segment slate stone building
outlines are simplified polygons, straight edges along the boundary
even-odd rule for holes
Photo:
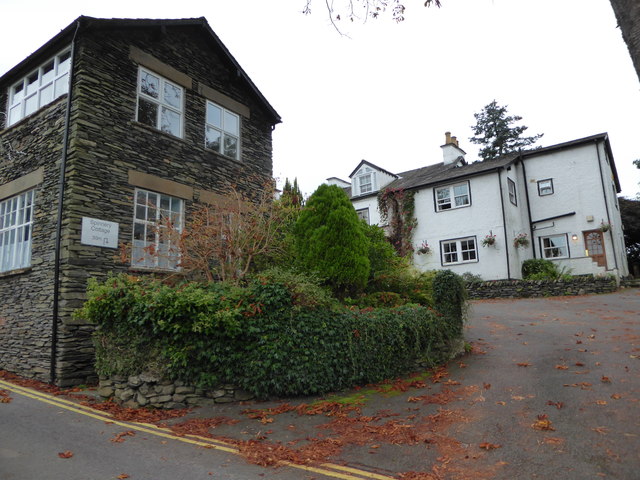
[[[0,368],[64,386],[83,383],[94,377],[91,326],[71,315],[82,304],[88,277],[104,278],[109,272],[134,271],[163,271],[176,269],[176,257],[154,228],[162,218],[169,217],[181,226],[188,220],[189,210],[200,202],[214,202],[220,189],[229,182],[247,190],[259,189],[272,175],[272,131],[280,118],[203,18],[171,20],[96,19],[82,16],[0,78],[0,271]],[[120,243],[132,244],[133,253],[129,264],[117,260],[117,248]],[[143,248],[152,243],[169,255],[149,257]]]

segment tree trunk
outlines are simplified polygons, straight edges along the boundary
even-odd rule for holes
[[[609,0],[612,6],[623,38],[627,46],[635,68],[640,81],[640,2],[637,0]]]

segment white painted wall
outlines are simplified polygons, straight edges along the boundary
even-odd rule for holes
[[[507,278],[507,246],[504,239],[498,175],[494,173],[467,179],[470,188],[471,206],[436,212],[433,187],[424,188],[415,195],[415,210],[418,224],[414,234],[414,246],[417,250],[424,240],[430,245],[432,253],[425,255],[414,255],[414,263],[419,270],[449,269],[459,274],[467,272],[479,275],[486,280]],[[441,242],[465,237],[475,237],[478,256],[478,261],[451,265],[443,265]],[[482,239],[491,232],[496,235],[497,241],[494,246],[486,247],[481,246]]]
[[[590,273],[597,274],[604,271],[586,255],[583,232],[598,229],[601,222],[611,218],[615,229],[604,234],[605,248],[607,256],[607,272],[622,276],[629,273],[619,245],[619,240],[622,233],[620,228],[619,211],[616,216],[615,198],[611,170],[606,161],[606,155],[602,143],[597,149],[596,142],[525,159],[532,222],[574,212],[575,215],[558,218],[534,224],[534,243],[538,258],[542,258],[540,237],[558,234],[567,234],[570,254],[570,259],[551,260],[572,269],[573,274]],[[537,181],[552,177],[554,191],[552,195],[541,196],[538,194]],[[600,173],[601,169],[603,173],[604,189]],[[600,150],[600,163],[598,157],[598,150]],[[576,240],[571,239],[573,235],[577,236]],[[592,264],[589,269],[589,260]]]

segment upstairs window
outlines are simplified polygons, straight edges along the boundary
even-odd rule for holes
[[[464,207],[469,206],[470,204],[469,184],[467,182],[438,188],[435,189],[436,205],[436,210],[439,211]]]
[[[29,267],[31,258],[32,232],[34,200],[34,190],[0,201],[0,272],[4,272],[17,269]]]
[[[67,93],[69,89],[69,74],[71,59],[70,50],[66,50],[46,62],[37,69],[9,88],[9,105],[7,119],[7,126],[10,126]]]
[[[546,180],[541,180],[537,182],[539,196],[543,196],[550,195],[554,193],[553,180],[551,179],[544,179]]]
[[[507,179],[508,187],[509,199],[512,204],[517,206],[516,184],[515,183],[512,179],[508,178]]]
[[[137,121],[182,139],[183,133],[184,92],[183,88],[146,69],[139,68],[138,91]]]
[[[218,153],[227,157],[238,160],[240,148],[240,116],[214,103],[207,101],[206,110],[205,147],[214,150]]]
[[[364,221],[369,225],[370,224],[369,209],[370,208],[363,208],[365,209],[360,209],[356,210],[356,212],[359,218]]]
[[[132,266],[173,270],[178,270],[180,254],[175,235],[182,230],[183,222],[184,200],[155,192],[137,189],[135,195],[133,234]]]
[[[355,175],[353,179],[352,195],[362,195],[370,193],[376,191],[375,176],[375,171],[367,166],[363,166]]]

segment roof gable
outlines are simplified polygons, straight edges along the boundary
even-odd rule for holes
[[[358,171],[363,165],[366,165],[373,169],[382,173],[384,173],[395,178],[398,178],[398,175],[390,172],[372,163],[365,160],[361,160],[361,161],[348,177],[352,178]]]
[[[0,85],[5,84],[29,73],[34,66],[45,60],[53,53],[72,42],[77,36],[90,29],[158,28],[162,31],[172,27],[193,27],[196,32],[203,34],[209,43],[222,52],[224,57],[236,71],[238,76],[242,79],[270,115],[274,124],[281,122],[281,117],[269,103],[212,29],[204,17],[194,18],[172,19],[109,19],[80,16],[37,50],[0,77]]]

